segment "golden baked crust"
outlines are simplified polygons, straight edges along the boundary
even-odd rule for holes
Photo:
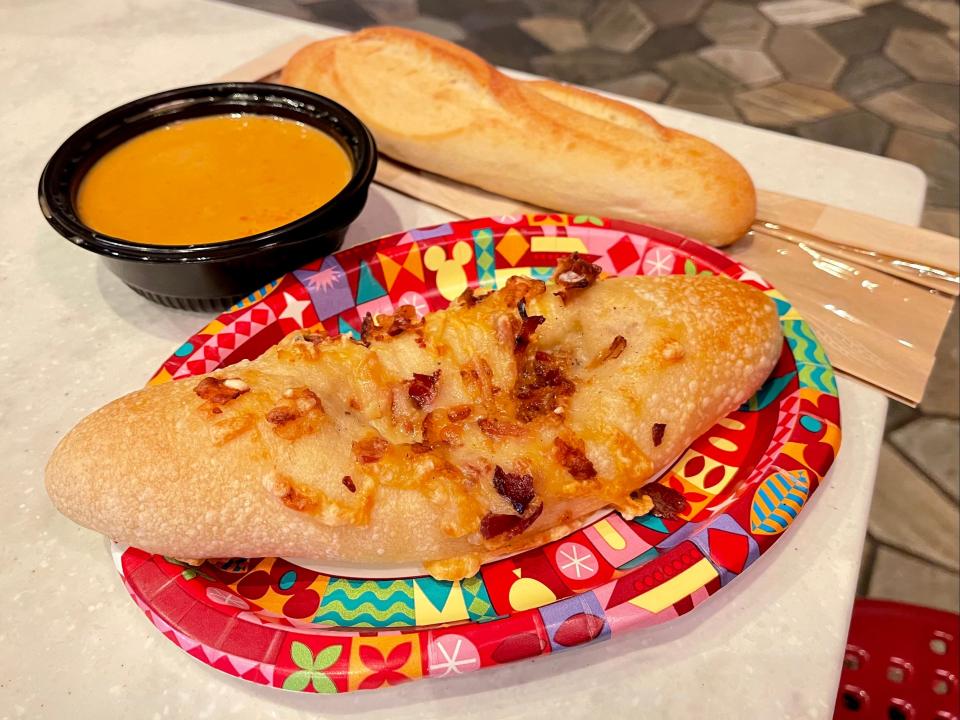
[[[503,289],[479,298],[468,291],[450,307],[420,320],[406,310],[365,323],[363,343],[310,330],[295,332],[255,361],[239,363],[203,376],[146,388],[115,401],[83,420],[58,446],[46,470],[47,491],[59,509],[76,522],[149,551],[188,558],[279,555],[364,563],[424,561],[431,572],[446,578],[469,576],[484,559],[535,544],[563,531],[608,504],[629,516],[649,512],[652,502],[641,487],[698,435],[752,394],[772,370],[782,343],[775,307],[761,292],[723,277],[615,278],[593,282],[599,268],[575,259],[560,265],[560,286],[514,277]]]
[[[755,188],[744,168],[728,154],[703,139],[662,126],[641,110],[579,89],[548,81],[523,82],[507,77],[475,55],[455,45],[415,31],[389,27],[377,27],[310,45],[297,53],[283,71],[282,82],[323,94],[345,105],[370,127],[382,152],[403,162],[501,194],[552,209],[628,219],[662,226],[718,246],[738,239],[749,227],[756,214]]]

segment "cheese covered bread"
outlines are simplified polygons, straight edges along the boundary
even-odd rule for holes
[[[403,162],[492,192],[554,210],[627,219],[662,226],[717,246],[732,243],[746,232],[756,216],[756,193],[748,173],[733,157],[706,140],[659,124],[649,115],[633,106],[553,81],[518,81],[500,72],[478,56],[454,44],[416,31],[393,27],[376,27],[310,44],[292,57],[284,70],[280,81],[330,97],[350,109],[370,128],[382,153]]]
[[[611,505],[626,515],[676,512],[678,498],[648,480],[721,417],[752,395],[772,370],[783,344],[774,304],[760,292],[723,276],[598,278],[600,269],[575,256],[560,262],[553,285],[514,276],[503,289],[482,296],[469,290],[446,310],[418,318],[410,306],[364,322],[361,342],[312,330],[296,331],[255,361],[238,363],[207,375],[145,388],[107,405],[81,422],[58,446],[46,470],[47,491],[58,508],[76,522],[144,550],[182,558],[286,556],[356,563],[422,562],[433,576],[450,579],[471,575],[485,559],[537,544],[567,531],[594,511]]]

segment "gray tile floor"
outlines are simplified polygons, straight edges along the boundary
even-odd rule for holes
[[[763,2],[715,0],[232,0],[239,4],[350,29],[381,23],[411,27],[454,41],[498,64],[753,125],[911,162],[924,170],[930,183],[923,225],[951,235],[960,235],[958,137],[960,6],[955,0],[771,0]],[[890,411],[859,586],[862,594],[957,610],[960,605],[960,483],[958,479],[960,418],[957,317],[955,311],[927,393],[918,411],[893,403]]]

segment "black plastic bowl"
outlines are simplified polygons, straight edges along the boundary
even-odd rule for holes
[[[69,137],[47,163],[39,182],[39,200],[43,214],[56,231],[74,243],[103,256],[109,269],[140,295],[164,305],[191,310],[219,310],[228,307],[278,276],[340,248],[347,228],[363,208],[376,166],[377,150],[371,133],[352,113],[334,101],[300,89],[265,83],[215,83],[171,90],[135,100],[96,118]],[[340,142],[352,159],[354,171],[350,181],[333,199],[309,214],[283,226],[262,233],[223,242],[189,245],[159,245],[131,242],[97,232],[79,220],[75,206],[76,193],[83,176],[97,160],[114,147],[139,134],[174,121],[230,113],[249,113],[290,118],[321,130]]]

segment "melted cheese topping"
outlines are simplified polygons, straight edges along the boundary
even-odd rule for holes
[[[651,511],[652,497],[639,491],[655,470],[715,421],[717,409],[734,407],[753,387],[738,385],[711,351],[715,347],[726,357],[741,343],[740,332],[760,335],[759,326],[777,322],[773,305],[754,290],[757,316],[752,323],[694,347],[696,313],[686,307],[679,321],[618,313],[618,304],[643,308],[674,292],[683,279],[606,281],[574,293],[548,293],[540,282],[514,277],[505,288],[480,299],[469,295],[420,321],[383,318],[366,321],[364,343],[345,337],[329,338],[318,328],[295,332],[253,364],[234,366],[217,373],[223,386],[250,388],[224,403],[200,399],[196,408],[207,417],[217,443],[228,443],[249,432],[258,436],[249,446],[270,459],[274,472],[263,479],[264,491],[293,511],[309,514],[326,525],[368,525],[381,491],[417,493],[433,507],[436,527],[447,537],[463,540],[469,551],[428,565],[438,577],[461,577],[485,555],[524,548],[572,529],[579,519],[608,504],[630,517]],[[689,302],[695,308],[714,291],[728,293],[733,280],[701,279]],[[779,338],[771,334],[765,355],[772,355]],[[605,309],[591,317],[590,307]],[[744,355],[761,353],[747,347]]]

